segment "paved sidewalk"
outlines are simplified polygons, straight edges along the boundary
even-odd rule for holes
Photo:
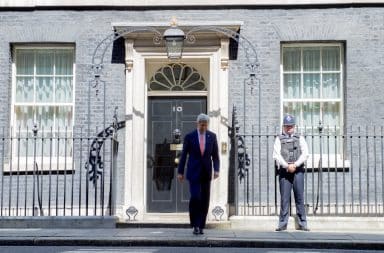
[[[129,229],[0,229],[0,245],[15,245],[44,246],[48,245],[63,246],[170,246],[174,247],[178,246],[203,247],[227,247],[292,248],[347,249],[384,250],[384,233],[353,233],[301,232],[297,231],[279,232],[268,232],[222,229],[207,229],[204,235],[198,236],[192,235],[191,229],[177,228],[131,228]]]

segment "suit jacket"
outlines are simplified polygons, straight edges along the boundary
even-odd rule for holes
[[[186,178],[190,181],[196,181],[200,179],[205,176],[208,180],[212,180],[212,166],[215,172],[219,172],[220,163],[219,156],[218,145],[216,135],[210,131],[206,131],[205,142],[205,148],[203,156],[200,150],[199,139],[197,130],[195,130],[190,133],[186,135],[184,139],[183,148],[178,168],[178,174],[184,174],[184,170],[188,154],[189,156],[187,166],[187,173]]]

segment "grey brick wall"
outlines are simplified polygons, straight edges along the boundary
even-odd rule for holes
[[[244,25],[241,29],[241,34],[247,37],[256,47],[260,64],[261,96],[262,111],[261,116],[263,126],[277,126],[280,121],[280,42],[303,41],[345,41],[346,62],[345,95],[344,107],[346,127],[352,124],[365,125],[383,125],[384,113],[383,85],[384,73],[382,69],[384,65],[384,8],[334,8],[312,9],[214,9],[207,10],[197,9],[164,10],[82,11],[66,10],[0,11],[0,83],[2,87],[0,91],[0,128],[8,129],[10,120],[11,88],[9,60],[10,56],[10,45],[17,43],[75,43],[76,59],[75,122],[77,134],[80,128],[87,129],[88,97],[90,94],[92,135],[102,128],[103,87],[96,98],[94,88],[88,95],[89,79],[89,70],[93,51],[97,44],[112,31],[111,22],[124,21],[169,21],[170,17],[175,16],[184,21],[203,20],[237,20],[244,21]],[[124,65],[120,63],[111,64],[112,48],[106,54],[106,66],[103,77],[107,84],[106,119],[111,122],[114,107],[118,106],[119,119],[125,116],[125,92]],[[246,102],[244,106],[243,76],[238,74],[244,67],[244,54],[240,51],[237,59],[230,62],[229,105],[238,105],[241,123],[243,107],[246,106],[248,130],[253,124],[257,124],[258,96],[246,95]],[[124,178],[124,156],[119,156],[119,178]],[[124,131],[120,132],[120,154],[124,154]]]

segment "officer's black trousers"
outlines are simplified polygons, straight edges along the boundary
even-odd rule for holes
[[[299,225],[305,227],[307,226],[305,209],[304,206],[304,173],[302,168],[298,168],[295,173],[288,173],[285,169],[281,168],[279,171],[280,195],[281,195],[281,206],[279,220],[279,227],[287,226],[288,223],[290,199],[292,190],[293,189],[296,206],[296,208]]]

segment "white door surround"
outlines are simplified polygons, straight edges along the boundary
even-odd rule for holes
[[[146,155],[147,128],[146,124],[148,96],[191,96],[195,95],[202,96],[204,92],[148,92],[148,80],[155,68],[171,63],[166,56],[165,49],[160,50],[155,46],[147,46],[148,44],[140,40],[136,33],[135,38],[125,37],[126,84],[126,113],[127,117],[125,136],[125,177],[118,179],[121,191],[123,203],[116,208],[118,217],[123,221],[127,221],[126,209],[132,206],[138,210],[136,220],[144,220],[148,217],[154,216],[147,212],[146,203],[147,194]],[[207,110],[211,118],[210,129],[217,134],[220,152],[221,164],[220,178],[212,182],[210,210],[208,219],[213,220],[213,216],[211,210],[217,206],[221,207],[225,212],[221,219],[226,220],[228,216],[228,208],[227,204],[228,188],[229,147],[228,130],[228,68],[229,39],[216,37],[219,44],[215,45],[201,46],[190,48],[186,47],[180,62],[189,64],[197,68],[204,76],[208,84],[208,90],[204,93],[207,97]],[[175,215],[175,218],[187,216]]]

